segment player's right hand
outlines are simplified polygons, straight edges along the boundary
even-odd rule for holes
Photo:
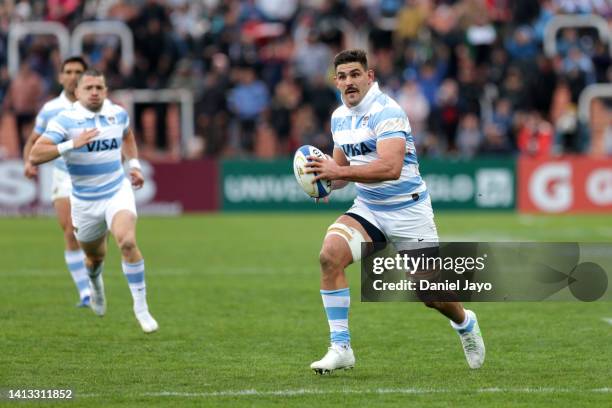
[[[38,167],[33,165],[29,160],[25,162],[24,175],[29,179],[31,179],[38,175]]]
[[[77,149],[84,146],[88,143],[99,134],[99,130],[94,128],[95,129],[90,129],[83,132],[73,139],[74,141],[74,149]]]

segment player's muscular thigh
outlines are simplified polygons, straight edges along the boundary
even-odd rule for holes
[[[353,238],[344,230],[336,225],[341,224],[359,232],[366,242],[371,242],[371,239],[361,224],[351,217],[342,214],[328,230],[323,243],[320,256],[320,261],[323,268],[327,267],[334,268],[344,268],[353,262],[353,254],[349,245],[349,241]]]

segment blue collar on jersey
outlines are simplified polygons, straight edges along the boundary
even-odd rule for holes
[[[354,107],[350,107],[344,103],[344,99],[342,98],[343,102],[350,112],[354,114],[361,115],[366,114],[370,110],[372,102],[382,93],[380,90],[377,82],[374,82],[362,100],[358,105]]]
[[[98,112],[93,112],[84,107],[79,101],[75,102],[73,106],[75,110],[82,114],[86,118],[94,118],[98,114],[108,117],[109,116],[113,116],[114,114],[112,111],[112,103],[107,99],[105,99],[102,106],[101,110]]]

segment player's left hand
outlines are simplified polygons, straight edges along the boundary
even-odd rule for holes
[[[144,177],[140,169],[132,168],[134,169],[130,169],[130,180],[132,185],[135,189],[139,189],[143,187],[144,183]]]
[[[29,160],[25,162],[24,172],[25,176],[29,179],[33,179],[34,177],[38,175],[38,167],[33,165]]]
[[[305,173],[317,173],[313,180],[313,184],[317,181],[322,179],[329,180],[336,180],[341,178],[340,172],[341,168],[333,159],[321,158],[313,156],[309,156],[306,158],[310,161],[303,166],[306,167]]]

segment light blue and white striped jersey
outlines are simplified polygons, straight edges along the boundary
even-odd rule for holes
[[[383,140],[391,138],[400,138],[405,140],[405,152],[404,162],[400,179],[374,183],[355,183],[357,194],[357,199],[363,202],[368,208],[378,211],[391,211],[407,207],[421,201],[427,194],[425,183],[419,174],[418,163],[414,143],[408,118],[397,102],[382,92],[375,81],[363,99],[357,106],[351,108],[344,104],[335,110],[332,115],[331,126],[335,148],[341,149],[349,161],[351,165],[363,165],[379,158],[377,151],[377,142]]]
[[[110,198],[119,190],[125,177],[121,159],[121,149],[123,138],[129,127],[129,118],[127,112],[121,107],[105,100],[102,109],[97,113],[88,110],[77,101],[70,110],[64,110],[50,121],[43,135],[57,144],[74,138],[86,130],[95,128],[99,130],[99,134],[85,146],[67,152],[63,155],[70,175],[73,188],[72,193],[76,198],[84,200],[98,200]]]
[[[51,119],[65,109],[70,109],[73,104],[66,96],[64,91],[59,96],[45,103],[36,117],[34,131],[40,135],[42,135]],[[54,160],[54,166],[58,169],[66,172],[67,170],[65,162],[61,156]]]

